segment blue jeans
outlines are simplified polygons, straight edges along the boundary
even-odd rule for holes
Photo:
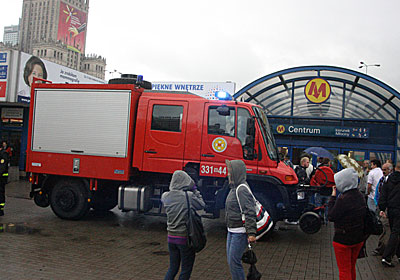
[[[193,266],[195,259],[195,251],[191,248],[186,245],[181,245],[170,243],[168,243],[169,252],[170,258],[170,265],[166,275],[165,276],[164,280],[173,280],[178,272],[181,263],[181,272],[179,276],[179,280],[183,280],[190,279],[191,274]]]
[[[242,264],[242,257],[245,250],[248,245],[247,234],[245,233],[234,233],[228,232],[227,239],[227,259],[230,270],[231,275],[233,280],[245,280],[245,275],[244,270]]]
[[[376,212],[376,208],[377,210],[376,205],[374,199],[373,199],[369,197],[368,196],[367,202],[368,208],[374,212],[375,214]]]
[[[320,195],[322,194],[317,193],[316,192],[315,197],[316,206],[324,206],[322,205],[326,204],[322,214],[323,214],[324,223],[326,224],[328,221],[327,214],[328,216],[328,204],[330,197],[331,196]]]

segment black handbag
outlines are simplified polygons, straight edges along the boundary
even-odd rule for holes
[[[185,191],[187,203],[188,210],[187,229],[187,245],[192,248],[193,248],[196,253],[200,252],[205,246],[207,241],[202,222],[201,218],[194,209],[191,208],[188,196],[187,191]]]
[[[364,229],[364,233],[367,235],[381,235],[383,232],[383,227],[382,223],[377,217],[374,212],[375,211],[372,211],[367,207],[366,211]]]
[[[245,263],[250,264],[249,270],[247,276],[247,280],[257,280],[261,279],[262,275],[257,269],[255,265],[257,261],[257,258],[254,251],[252,249],[251,244],[248,244],[248,249],[243,253],[242,260]]]

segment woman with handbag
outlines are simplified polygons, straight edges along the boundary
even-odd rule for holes
[[[335,233],[333,239],[333,245],[337,263],[339,270],[339,280],[356,280],[356,261],[365,240],[364,226],[366,213],[366,208],[365,199],[358,189],[358,176],[355,170],[351,168],[347,168],[342,170],[334,175],[335,184],[332,188],[332,194],[328,204],[328,220],[334,222],[334,227]],[[341,194],[337,199],[336,195],[336,188]]]
[[[181,264],[181,272],[179,278],[180,280],[189,279],[192,271],[195,259],[195,250],[187,245],[187,232],[188,210],[186,195],[186,191],[191,207],[197,210],[203,209],[205,204],[200,193],[197,189],[193,180],[185,171],[178,170],[173,173],[169,188],[171,191],[163,193],[161,200],[165,208],[167,216],[168,245],[170,257],[170,265],[164,279],[167,280],[173,280],[178,272]]]
[[[234,160],[230,161],[226,160],[230,190],[226,200],[225,210],[226,214],[226,221],[228,229],[227,240],[227,259],[231,275],[233,280],[245,280],[245,275],[242,263],[242,256],[249,243],[252,243],[256,241],[256,221],[255,202],[253,196],[246,187],[242,187],[236,190],[239,185],[244,184],[248,186],[246,179],[246,167],[243,161],[239,160]],[[244,216],[244,224],[242,218],[242,213]]]

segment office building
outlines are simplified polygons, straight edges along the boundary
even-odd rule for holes
[[[23,4],[19,38],[20,44],[19,49],[23,52],[29,53],[39,57],[71,68],[94,76],[98,78],[104,79],[105,73],[106,59],[98,55],[93,55],[86,57],[85,52],[88,20],[89,0],[24,0]]]
[[[14,46],[18,44],[19,40],[19,25],[12,25],[10,26],[5,26],[4,28],[3,43],[6,45]]]

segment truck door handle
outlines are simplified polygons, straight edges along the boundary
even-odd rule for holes
[[[158,152],[154,151],[144,151],[145,153],[156,154]]]
[[[209,154],[203,154],[200,156],[207,157],[215,157],[215,155]]]

